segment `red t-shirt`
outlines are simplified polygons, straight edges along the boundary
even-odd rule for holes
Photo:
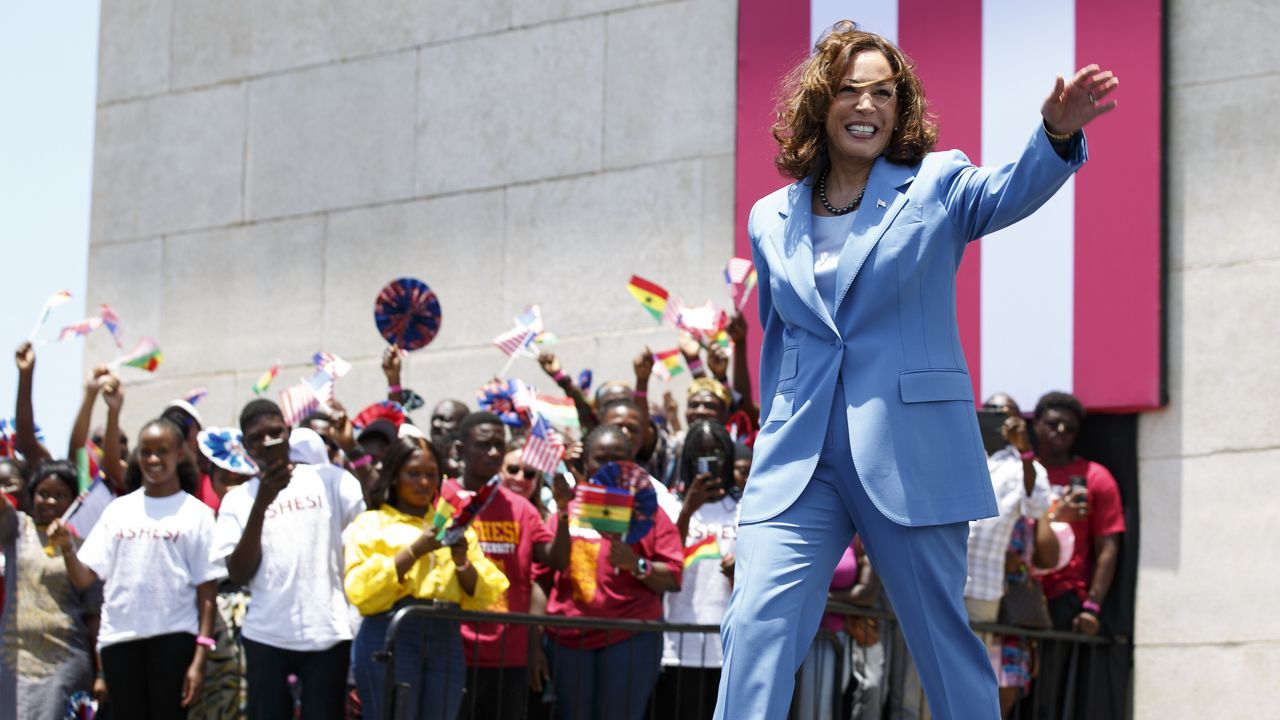
[[[628,571],[616,571],[609,561],[610,540],[592,531],[573,528],[572,532],[570,563],[565,570],[554,573],[547,608],[547,615],[646,620],[660,620],[663,616],[662,596],[650,589]],[[636,554],[653,562],[663,562],[673,570],[678,584],[683,566],[683,545],[676,527],[663,511],[654,515],[654,526],[640,542],[630,545]],[[546,633],[563,646],[579,649],[596,649],[625,640],[633,634],[628,632],[547,627]],[[541,566],[539,577],[545,577],[551,571]],[[556,515],[548,517],[548,525],[557,521]]]
[[[488,611],[524,613],[529,612],[533,569],[533,549],[535,544],[553,542],[555,525],[548,530],[536,508],[526,499],[500,486],[492,500],[471,526],[477,534],[482,551],[509,580],[509,588]],[[461,630],[467,665],[482,667],[524,667],[528,660],[528,625],[505,625],[493,623],[462,623]],[[462,489],[455,479],[447,479],[446,491],[456,492]]]
[[[1051,487],[1057,497],[1066,494],[1072,475],[1085,477],[1088,494],[1088,513],[1085,518],[1071,524],[1075,540],[1073,555],[1062,569],[1044,576],[1042,582],[1047,597],[1051,599],[1073,590],[1082,600],[1086,597],[1096,561],[1093,551],[1093,538],[1125,532],[1125,523],[1123,509],[1117,483],[1108,470],[1100,464],[1081,458],[1075,458],[1065,466],[1046,466]]]
[[[201,501],[212,509],[216,514],[220,508],[220,499],[214,490],[212,484],[211,477],[206,474],[202,474],[200,478],[200,482],[196,496]]]

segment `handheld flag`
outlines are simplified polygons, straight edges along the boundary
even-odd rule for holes
[[[553,472],[559,464],[566,448],[558,435],[554,432],[546,418],[541,415],[536,415],[522,453],[521,460],[522,464],[535,468],[545,473]]]
[[[110,365],[117,366],[124,365],[141,369],[151,372],[155,371],[163,361],[163,354],[155,340],[145,336],[138,342],[133,351],[116,359]]]
[[[687,569],[695,562],[702,560],[718,560],[722,558],[716,538],[713,536],[708,536],[702,540],[685,548],[684,553],[683,567]]]
[[[72,298],[71,293],[66,290],[59,290],[51,295],[46,301],[42,307],[40,314],[28,337],[28,342],[32,342],[49,315],[51,309],[66,302]]]
[[[495,474],[483,485],[473,493],[463,491],[459,492],[457,500],[464,503],[458,512],[453,516],[452,521],[444,531],[440,541],[446,545],[451,545],[459,540],[478,515],[482,513],[496,495],[501,483],[500,476]]]
[[[80,322],[65,326],[61,330],[57,339],[59,342],[73,338],[86,336],[103,325],[103,321],[98,317],[90,317]]]
[[[251,389],[256,395],[260,395],[267,390],[279,372],[279,361],[272,365],[257,381]]]
[[[104,303],[99,305],[99,317],[102,323],[112,335],[114,341],[118,348],[123,348],[122,332],[120,318],[110,306]]]
[[[286,424],[292,427],[297,425],[309,414],[319,408],[320,401],[314,389],[309,383],[304,381],[280,392],[280,408]]]
[[[653,317],[658,323],[662,322],[669,298],[667,290],[656,284],[637,275],[633,275],[627,285],[627,289]]]
[[[571,526],[591,528],[601,533],[625,534],[629,530],[634,500],[632,494],[625,489],[606,487],[582,482],[575,489],[575,498],[570,507]]]
[[[321,351],[313,354],[313,363],[317,370],[326,373],[331,379],[335,381],[343,377],[351,370],[352,364],[331,353]]]
[[[681,354],[678,348],[655,352],[653,356],[655,361],[653,373],[665,381],[669,381],[673,377],[685,371]]]
[[[734,308],[740,310],[745,303],[751,291],[755,287],[757,280],[757,273],[751,261],[743,258],[735,257],[730,259],[724,270],[725,281],[729,286]]]

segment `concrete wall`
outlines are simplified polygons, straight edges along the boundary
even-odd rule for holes
[[[286,364],[273,391],[301,378],[312,353],[323,348],[354,362],[356,370],[338,384],[339,397],[357,407],[384,395],[379,359],[383,345],[371,319],[374,297],[387,281],[403,275],[420,276],[438,293],[444,310],[442,330],[432,346],[411,356],[406,381],[431,402],[449,395],[468,399],[506,360],[490,343],[526,304],[539,302],[567,369],[594,368],[597,379],[631,376],[631,357],[645,346],[674,347],[674,331],[658,328],[624,290],[631,273],[643,274],[694,301],[727,299],[718,270],[732,253],[736,8],[734,0],[391,1],[370,5],[351,1],[102,0],[102,34],[88,303],[112,302],[132,336],[153,335],[165,350],[165,363],[154,377],[127,368],[126,428],[135,428],[169,399],[201,385],[211,390],[201,405],[208,423],[231,423],[255,379],[278,358]],[[111,358],[115,349],[98,336],[88,346],[88,363]],[[535,363],[522,359],[512,373],[552,387]]]
[[[1274,552],[1280,545],[1280,510],[1275,487],[1280,474],[1280,352],[1275,319],[1280,316],[1280,211],[1273,199],[1280,190],[1280,178],[1273,161],[1280,149],[1280,52],[1267,29],[1280,22],[1280,5],[1265,1],[1213,3],[1173,0],[1169,5],[1168,119],[1169,358],[1170,406],[1140,419],[1140,450],[1142,543],[1137,601],[1135,701],[1136,718],[1270,717],[1280,697],[1280,619],[1274,611],[1280,588]]]
[[[88,303],[112,302],[135,334],[154,334],[165,348],[167,363],[154,378],[131,371],[125,426],[134,428],[166,400],[200,384],[212,390],[202,406],[211,422],[230,423],[257,375],[279,357],[288,363],[279,384],[298,378],[310,353],[323,348],[353,360],[357,368],[338,390],[355,404],[375,399],[382,387],[371,305],[379,286],[397,275],[420,275],[440,293],[446,317],[438,340],[411,359],[409,383],[429,398],[467,397],[505,358],[487,344],[527,302],[541,302],[568,368],[593,367],[599,377],[624,376],[638,346],[673,344],[622,292],[627,276],[637,271],[694,298],[723,297],[717,269],[731,252],[736,11],[734,1],[480,0],[464,3],[384,2],[376,13],[353,1],[103,0],[100,86]],[[1280,452],[1280,357],[1275,318],[1280,316],[1280,211],[1275,210],[1280,180],[1271,163],[1280,147],[1280,51],[1265,30],[1280,23],[1280,6],[1270,2],[1169,0],[1169,408],[1140,420],[1142,539],[1134,694],[1137,718],[1262,716],[1280,699],[1280,618],[1272,610],[1280,589],[1272,550],[1280,545],[1280,505],[1274,499]],[[107,359],[114,352],[95,336],[86,356]],[[527,360],[516,371],[531,380],[540,374]]]

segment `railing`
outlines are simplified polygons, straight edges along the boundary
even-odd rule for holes
[[[877,620],[879,642],[860,647],[843,632],[820,631],[809,657],[799,673],[790,716],[799,720],[837,718],[910,720],[929,717],[922,690],[896,629],[896,618],[888,611],[829,602],[828,612]],[[387,629],[385,649],[375,657],[387,666],[382,717],[387,720],[405,719],[403,698],[410,688],[396,682],[393,670],[401,629],[407,619],[417,616],[445,621],[498,624],[507,627],[522,625],[532,628],[565,628],[605,631],[608,645],[609,634],[668,633],[682,638],[694,634],[703,648],[719,643],[719,626],[648,621],[461,611],[453,606],[413,605],[396,610]],[[1031,683],[1032,691],[1009,709],[1005,718],[1040,720],[1083,717],[1080,698],[1089,692],[1088,684],[1077,669],[1083,666],[1097,667],[1098,656],[1109,648],[1130,645],[1129,638],[1121,636],[1103,637],[1051,630],[1033,630],[990,623],[972,623],[974,632],[1016,637],[1039,646],[1040,657],[1050,652],[1068,659],[1058,701],[1046,709],[1040,678]],[[699,694],[692,711],[658,715],[652,696],[644,708],[625,708],[633,717],[709,719],[716,698],[701,685],[686,692]],[[611,719],[622,716],[614,698],[597,698],[599,705],[585,716]],[[538,707],[539,698],[532,695],[521,717],[552,717],[553,706]],[[464,701],[460,719],[483,720],[467,709],[475,706]],[[689,707],[689,696],[675,698],[674,707]],[[676,682],[673,689],[677,696],[687,691]],[[1094,713],[1089,720],[1112,720]]]

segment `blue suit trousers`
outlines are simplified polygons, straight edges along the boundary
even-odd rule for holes
[[[940,720],[1000,719],[997,685],[985,647],[970,629],[962,595],[966,580],[968,523],[910,527],[890,521],[873,505],[858,477],[849,449],[849,429],[843,391],[838,384],[821,456],[811,479],[793,505],[770,519],[741,525],[736,547],[735,585],[722,627],[724,661],[715,717],[719,720],[751,718],[781,719],[787,717],[797,672],[817,632],[835,567],[856,529],[892,603],[920,675],[934,717]]]

